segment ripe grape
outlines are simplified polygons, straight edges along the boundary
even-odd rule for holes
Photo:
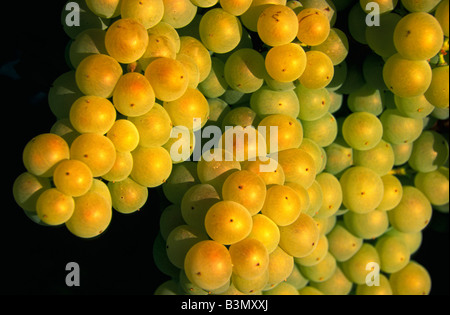
[[[260,15],[257,24],[257,31],[259,36],[264,43],[270,46],[279,46],[287,44],[293,41],[297,36],[299,24],[295,12],[289,7],[282,5],[271,5],[264,9]]]
[[[285,173],[286,178],[286,182],[294,182],[298,183],[307,189],[311,186],[314,181],[316,176],[316,172],[315,163],[312,157],[306,152],[301,149],[294,149],[296,148],[282,151],[278,153],[278,161],[283,169]]]
[[[414,143],[411,155],[407,163],[415,170],[419,172],[430,172],[435,170],[447,162],[449,155],[449,146],[447,140],[440,134],[432,130],[425,130]]]
[[[287,186],[281,185],[274,185],[268,189],[264,204],[261,212],[275,222],[279,226],[284,226],[289,225],[296,221],[299,216],[301,212],[301,200],[297,193],[291,188]]]
[[[380,117],[382,123],[383,129],[383,139],[394,145],[399,144],[405,144],[415,142],[419,137],[423,129],[423,119],[407,117],[402,115],[398,110],[394,109],[386,109]]]
[[[414,182],[415,187],[422,191],[430,201],[431,205],[441,206],[447,204],[449,201],[449,169],[446,167],[439,167],[437,170],[425,173],[421,172],[418,172],[415,177]]]
[[[170,175],[173,167],[172,160],[169,153],[163,147],[151,147],[149,148],[139,147],[134,151],[132,152],[134,165],[130,177],[141,185],[150,188],[159,187],[165,182],[166,182]]]
[[[285,282],[281,282],[275,287],[269,290],[264,291],[263,294],[266,295],[281,295],[279,296],[288,295],[299,295],[299,293],[297,289],[292,285],[289,283]]]
[[[269,255],[269,264],[268,268],[269,276],[268,282],[264,290],[271,289],[275,287],[280,283],[288,278],[294,268],[294,258],[290,255],[286,253],[283,249],[277,246],[275,250]]]
[[[324,172],[317,175],[316,180],[319,185],[320,185],[323,195],[322,205],[319,209],[315,217],[320,218],[328,218],[334,215],[340,208],[342,204],[343,200],[343,190],[339,181],[335,176],[326,172]]]
[[[363,151],[375,148],[380,142],[383,136],[383,126],[381,121],[373,114],[366,112],[358,112],[348,115],[342,126],[342,133],[345,140],[353,149]]]
[[[357,285],[356,290],[356,294],[359,295],[368,295],[372,296],[381,295],[393,295],[392,289],[389,280],[384,274],[380,274],[380,285],[378,286],[369,286],[365,284]]]
[[[435,12],[435,16],[441,26],[445,36],[449,37],[449,1],[447,0],[442,0],[437,7]]]
[[[120,213],[125,214],[130,214],[140,210],[144,206],[148,199],[148,189],[132,180],[132,179],[128,177],[122,181],[110,182],[108,183],[108,187],[111,194],[112,202],[112,207]]]
[[[399,238],[394,236],[387,235],[379,238],[376,243],[375,247],[379,255],[380,259],[381,265],[380,264],[381,271],[388,273],[394,273],[399,271],[405,267],[409,263],[410,259],[410,251],[407,245],[403,240]]]
[[[317,46],[325,42],[330,34],[330,22],[325,14],[321,10],[314,8],[306,8],[301,10],[297,17],[298,21],[298,31],[297,38],[303,43],[310,46]]]
[[[334,66],[338,65],[343,62],[346,58],[348,54],[349,50],[349,42],[346,34],[339,29],[335,28],[331,28],[328,36],[326,40],[322,43],[316,46],[312,46],[312,50],[320,51],[326,54],[332,61]]]
[[[198,8],[189,0],[163,0],[164,6],[164,13],[162,21],[171,25],[176,29],[182,28],[188,25],[194,18],[197,12]]]
[[[261,241],[253,238],[247,238],[237,243],[233,244],[229,247],[229,251],[233,265],[233,273],[239,277],[246,280],[251,280],[265,276],[269,263],[269,254],[267,249]]]
[[[308,255],[304,257],[300,258],[294,258],[295,263],[302,266],[309,267],[316,265],[322,261],[328,253],[328,250],[329,246],[327,237],[323,234],[321,234],[319,238],[318,244],[316,248]]]
[[[370,84],[366,84],[361,88],[349,94],[348,101],[348,105],[349,109],[353,112],[368,112],[378,116],[383,112],[385,105],[385,97],[382,91],[373,88]]]
[[[332,276],[328,280],[321,282],[311,282],[311,286],[317,289],[327,295],[348,295],[351,291],[353,287],[353,283],[349,280],[347,278],[344,274],[339,266],[337,266]]]
[[[80,161],[74,160],[65,160],[58,164],[53,174],[53,181],[57,189],[63,193],[70,196],[75,197],[79,197],[85,194],[90,190],[92,185],[93,177],[92,173],[89,167],[84,163]]]
[[[50,188],[42,193],[37,200],[36,205],[36,212],[41,221],[49,225],[54,226],[61,225],[67,222],[72,216],[74,212],[75,207],[75,203],[73,198],[69,196],[54,188]]]
[[[246,12],[250,7],[252,4],[252,0],[220,0],[220,4],[223,9],[228,12],[236,16],[240,16]]]
[[[172,59],[177,59],[177,53],[175,44],[174,40],[164,35],[154,34],[149,33],[148,38],[148,44],[146,50],[142,56],[138,61],[138,66],[142,69],[146,69],[151,62],[158,58],[164,57]]]
[[[108,131],[107,136],[113,143],[116,151],[121,152],[131,152],[135,150],[139,144],[140,140],[139,132],[135,124],[133,124],[130,120],[118,119],[114,124],[110,130]]]
[[[224,73],[225,63],[220,59],[216,57],[211,57],[212,66],[211,71],[207,78],[201,83],[200,83],[198,87],[205,97],[210,98],[217,98],[223,95],[226,91],[228,87],[228,83],[226,82]]]
[[[201,41],[191,36],[182,36],[180,39],[180,49],[179,54],[184,54],[190,56],[194,60],[197,65],[199,72],[199,83],[203,82],[207,78],[211,71],[212,67],[212,60],[209,52],[205,46],[203,45]]]
[[[357,253],[353,257],[346,261],[341,264],[342,270],[348,279],[353,282],[359,285],[365,285],[367,276],[371,270],[366,270],[366,266],[370,263],[375,263],[380,264],[380,259],[378,253],[373,245],[368,243],[364,243]]]
[[[331,113],[327,112],[320,118],[316,120],[311,121],[303,120],[302,122],[301,120],[304,132],[304,137],[310,139],[314,141],[321,147],[327,147],[335,141],[338,134],[338,126],[337,122],[335,118]]]
[[[263,86],[257,91],[253,93],[251,97],[250,104],[251,108],[256,112],[259,117],[264,118],[271,115],[281,114],[289,116],[295,118],[297,118],[300,108],[299,100],[297,96],[293,90],[279,91],[274,90],[267,86]]]
[[[435,108],[431,103],[427,100],[425,95],[420,95],[420,96],[409,98],[404,98],[397,96],[394,97],[396,107],[401,114],[408,117],[415,118],[424,118],[428,116],[432,113]]]
[[[82,60],[91,55],[98,54],[102,54],[106,55],[107,51],[105,45],[105,41],[106,31],[100,29],[92,28],[84,31],[77,35],[77,36],[70,46],[69,56],[71,65],[76,69],[82,61]]]
[[[21,209],[22,208],[24,211],[36,213],[36,204],[37,200],[42,193],[47,190],[51,188],[51,184],[49,179],[36,176],[28,172],[24,172],[15,179],[13,185],[13,196],[15,201]]]
[[[111,182],[122,181],[129,177],[131,173],[133,166],[133,158],[131,152],[116,152],[116,159],[114,164],[111,170],[106,174],[101,177],[106,180]]]
[[[327,158],[326,154],[325,149],[319,146],[315,141],[308,138],[304,138],[301,145],[300,144],[299,148],[307,152],[314,159],[316,167],[317,173],[318,174],[319,174],[323,171],[325,167],[327,162]]]
[[[121,11],[121,0],[86,0],[86,3],[90,10],[97,15],[104,18],[113,18],[119,16]]]
[[[280,232],[278,226],[268,217],[263,214],[257,214],[252,217],[253,224],[252,225],[252,229],[250,233],[247,238],[250,239],[255,239],[261,242],[266,248],[268,253],[271,254],[277,247],[279,243],[280,237]]]
[[[302,85],[307,88],[312,89],[318,89],[325,88],[332,80],[334,76],[334,68],[333,63],[329,57],[324,53],[320,51],[308,51],[306,53],[307,61],[305,70],[299,80]]]
[[[299,147],[303,140],[303,128],[300,122],[295,118],[281,114],[276,115],[270,115],[263,119],[258,126],[259,131],[261,127],[265,127],[265,136],[267,147],[267,151],[269,154],[290,149],[294,149]],[[274,139],[275,134],[272,134],[273,130],[275,126],[278,137]]]
[[[341,145],[343,144],[334,143],[329,146],[325,148],[326,152],[327,160],[326,164],[325,171],[331,174],[336,175],[347,169],[349,167],[353,165],[353,149],[347,146]]]
[[[359,251],[363,243],[363,239],[352,234],[346,227],[342,222],[338,222],[327,236],[329,252],[333,255],[338,262],[343,262],[349,260],[355,254]]]
[[[314,121],[319,119],[323,117],[328,111],[330,107],[331,101],[329,93],[325,88],[312,89],[304,86],[300,83],[295,90],[300,104],[300,111],[298,117],[300,119],[303,121]]]
[[[384,193],[383,198],[380,204],[377,208],[378,210],[387,211],[391,210],[397,206],[400,202],[403,194],[403,187],[400,181],[397,177],[393,175],[388,174],[381,177],[383,183],[384,189]]]
[[[108,99],[95,96],[84,96],[75,101],[70,110],[70,121],[75,130],[82,134],[89,133],[93,133],[103,135],[107,133],[115,123],[117,114],[113,104]]]
[[[122,18],[128,18],[133,19],[137,21],[143,25],[147,29],[153,27],[159,23],[162,19],[164,14],[164,4],[162,0],[122,0],[121,9],[120,13]]]
[[[430,85],[428,89],[425,93],[425,97],[432,105],[438,108],[447,109],[449,108],[449,87],[448,89],[449,83],[449,66],[444,66],[440,67],[432,69],[432,80]]]
[[[391,144],[383,140],[381,140],[375,147],[369,150],[362,151],[354,150],[354,164],[358,166],[363,166],[371,169],[381,176],[386,175],[394,166],[395,160],[395,156],[394,151]]]
[[[391,274],[389,279],[392,289],[393,293],[396,295],[428,295],[431,290],[431,279],[429,274],[427,270],[421,265],[414,261],[411,261],[406,267],[399,271],[395,273]]]
[[[314,180],[312,184],[307,190],[309,197],[310,201],[310,205],[306,213],[310,215],[310,216],[314,216],[317,214],[323,203],[323,192],[319,183],[315,180]]]
[[[373,239],[378,237],[385,233],[389,226],[390,221],[388,215],[386,211],[374,210],[368,213],[358,213],[351,211],[344,214],[344,221],[345,225],[350,232],[356,236],[365,240]]]
[[[317,264],[312,266],[306,266],[300,265],[300,270],[303,275],[312,282],[319,283],[329,280],[334,274],[337,267],[336,259],[328,251],[323,260]]]
[[[306,53],[300,45],[295,43],[288,43],[283,45],[272,47],[267,54],[265,60],[265,66],[267,71],[271,78],[281,82],[291,82],[296,80],[301,77],[305,70],[307,61]]]
[[[53,82],[52,86],[49,91],[48,97],[49,107],[51,111],[58,119],[62,119],[69,118],[70,109],[72,105],[76,100],[84,95],[78,87],[76,80],[76,71],[70,71],[65,73],[60,76]]]

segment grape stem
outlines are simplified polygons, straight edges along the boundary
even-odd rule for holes
[[[449,49],[449,39],[450,38],[446,37],[442,48],[439,54],[439,60],[437,65],[438,67],[443,66],[447,66],[447,61],[446,63],[445,57],[448,53]]]

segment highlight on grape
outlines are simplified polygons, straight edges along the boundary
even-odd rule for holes
[[[449,156],[448,133],[449,103],[449,0],[432,0],[72,0],[62,7],[62,26],[69,39],[69,48],[61,47],[71,70],[61,74],[49,89],[48,104],[56,120],[47,133],[33,136],[22,151],[23,171],[14,181],[12,192],[19,210],[43,228],[57,226],[67,229],[69,237],[93,239],[91,245],[109,229],[116,215],[135,216],[149,204],[149,190],[156,190],[166,203],[154,217],[161,227],[152,245],[156,273],[169,277],[152,293],[163,295],[428,295],[433,289],[429,270],[414,260],[432,220],[449,212]],[[69,266],[68,283],[77,285],[77,268]]]

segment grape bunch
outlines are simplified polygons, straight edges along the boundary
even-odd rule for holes
[[[160,230],[152,248],[158,270],[172,279],[161,284],[154,294],[162,295],[255,294],[275,295],[348,294],[430,294],[432,281],[427,270],[413,259],[422,242],[422,231],[430,224],[434,211],[449,213],[449,143],[443,131],[448,127],[449,104],[448,43],[448,0],[373,0],[219,0],[69,0],[80,8],[80,26],[69,26],[67,9],[62,12],[63,27],[70,40],[66,58],[72,70],[56,79],[48,94],[49,107],[57,120],[47,133],[34,137],[23,150],[24,172],[15,179],[12,192],[18,205],[33,221],[44,226],[65,226],[74,236],[88,240],[103,235],[112,221],[114,211],[129,216],[146,206],[151,188],[160,191],[168,205],[160,212]]]

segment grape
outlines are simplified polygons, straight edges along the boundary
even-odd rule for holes
[[[363,151],[375,148],[381,141],[383,134],[383,126],[380,120],[373,114],[366,112],[358,112],[348,115],[342,126],[342,133],[345,140],[353,149]]]
[[[352,234],[345,226],[342,222],[338,222],[328,235],[327,234],[329,252],[333,255],[338,262],[343,262],[349,260],[353,255],[357,253],[361,247],[363,243],[363,239]]]
[[[264,10],[272,5],[285,5],[287,0],[254,0],[251,4],[250,8],[244,12],[241,16],[241,20],[244,26],[253,32],[257,32],[257,28],[258,20],[261,14]]]
[[[159,23],[162,19],[164,14],[164,4],[162,0],[148,0],[144,1],[140,0],[122,0],[121,9],[121,17],[134,19],[143,25],[147,29],[153,27]]]
[[[394,228],[390,228],[385,234],[391,236],[399,238],[407,245],[410,253],[410,255],[412,255],[417,252],[417,251],[420,247],[422,243],[423,236],[421,231],[416,233],[406,233],[400,232]]]
[[[182,218],[181,209],[180,205],[176,204],[171,204],[164,209],[161,214],[159,224],[161,236],[162,236],[164,240],[168,240],[167,239],[169,235],[172,230],[181,225],[185,225],[186,224]]]
[[[227,60],[224,69],[225,78],[229,86],[234,90],[244,93],[252,93],[260,89],[264,82],[264,75],[265,71],[264,64],[264,59],[260,53],[255,50],[246,48],[235,51]]]
[[[182,63],[176,60],[164,57],[161,57],[151,62],[145,71],[145,76],[150,83],[155,93],[157,99],[166,102],[174,101],[184,95],[188,88],[189,80],[186,70]]]
[[[447,204],[449,201],[449,169],[446,167],[441,167],[437,169],[437,170],[425,173],[421,172],[417,173],[415,177],[414,182],[415,187],[422,191],[430,201],[431,205],[440,206]]]
[[[255,239],[260,241],[266,248],[268,253],[271,254],[277,247],[279,243],[280,236],[280,232],[278,226],[268,217],[262,214],[257,214],[252,217],[253,224],[252,225],[252,229],[250,233],[247,238],[250,239]]]
[[[368,243],[364,243],[360,249],[353,257],[346,261],[341,264],[342,270],[348,279],[356,284],[361,285],[366,285],[366,278],[371,270],[366,270],[366,266],[370,263],[375,263],[380,264],[380,259],[375,247]]]
[[[249,211],[252,216],[260,212],[263,207],[266,196],[266,186],[264,181],[259,175],[247,170],[243,170],[232,173],[225,181],[222,188],[223,201],[234,201],[241,204]]]
[[[241,40],[242,34],[242,26],[238,18],[231,14],[220,8],[216,8],[210,10],[202,16],[199,27],[200,37],[202,42],[209,51],[220,54],[228,53],[237,47]]]
[[[86,0],[86,3],[90,10],[97,15],[104,18],[113,18],[119,16],[121,11],[121,0]]]
[[[304,138],[301,145],[300,144],[299,148],[307,152],[314,159],[316,167],[317,173],[318,174],[320,174],[324,169],[326,165],[327,159],[326,153],[324,149],[318,145],[315,141],[307,138]]]
[[[265,138],[267,145],[267,151],[269,154],[290,149],[294,149],[299,147],[303,140],[303,128],[300,122],[296,119],[290,116],[280,114],[276,115],[270,115],[263,119],[258,126],[258,130],[261,130],[261,127],[265,127]],[[272,134],[273,130],[275,126],[278,138],[275,138],[275,134]]]
[[[148,189],[145,187],[140,185],[131,179],[128,177],[121,181],[113,182],[109,182],[108,187],[111,193],[112,201],[112,205],[115,210],[123,214],[130,214],[140,210],[144,206],[147,201],[148,197]]]
[[[328,112],[320,118],[316,120],[312,121],[302,121],[302,124],[304,132],[304,137],[312,140],[316,142],[319,146],[323,147],[327,147],[333,143],[337,136],[338,132],[338,127],[337,122],[335,118],[332,114]]]
[[[294,264],[294,267],[292,272],[288,278],[287,277],[286,282],[292,285],[298,290],[299,290],[305,287],[309,282],[309,280],[307,279],[300,273],[299,268],[297,264]]]
[[[177,59],[177,53],[174,41],[164,35],[154,34],[149,33],[148,38],[148,44],[145,52],[138,61],[138,66],[142,69],[146,69],[151,62],[158,58],[163,57],[173,59]]]
[[[356,294],[359,295],[368,295],[372,296],[379,295],[393,295],[392,289],[389,280],[384,274],[380,274],[380,279],[379,277],[380,285],[378,286],[369,286],[365,284],[357,285],[356,290]]]
[[[243,206],[233,201],[220,201],[211,207],[206,214],[205,221],[205,227],[208,234],[213,240],[225,245],[231,245],[243,240],[249,235],[252,229],[252,224],[253,224],[251,216],[247,209]]]
[[[348,54],[349,48],[349,44],[348,39],[344,32],[336,28],[331,28],[329,34],[327,38],[324,42],[319,45],[312,47],[312,50],[320,51],[326,54],[332,61],[334,66],[338,65],[343,62],[346,58]]]
[[[298,218],[301,212],[301,200],[295,190],[287,186],[278,185],[274,185],[268,189],[264,204],[261,212],[268,217],[275,223],[279,226],[286,226],[291,224],[295,222]]]
[[[383,183],[384,189],[384,193],[383,198],[380,204],[377,208],[378,210],[387,211],[391,210],[397,206],[400,202],[403,194],[403,187],[399,179],[393,175],[388,174],[381,177]]]
[[[63,138],[67,143],[70,146],[75,139],[80,135],[73,127],[69,119],[65,118],[56,121],[51,128],[50,133],[55,134]]]
[[[327,157],[327,161],[325,171],[331,174],[336,175],[347,169],[349,167],[353,165],[353,149],[347,146],[342,145],[337,143],[334,143],[329,146],[325,148]]]
[[[180,37],[176,29],[168,23],[160,21],[159,23],[152,27],[147,30],[150,37],[152,35],[163,36],[167,38],[172,42],[175,49],[175,51],[177,54],[180,50],[181,45],[180,41]]]
[[[403,58],[406,58],[412,60],[425,60],[434,57],[440,50],[443,44],[443,32],[441,26],[433,15],[423,12],[417,12],[409,14],[402,18],[395,28],[394,35],[394,43],[397,50]]]
[[[113,94],[116,85],[123,73],[123,71],[119,63],[113,58],[107,55],[99,54],[95,54],[87,57],[81,62],[76,71],[76,80],[78,87],[84,94],[106,98],[110,98]]]
[[[107,185],[102,180],[94,178],[91,188],[88,192],[89,193],[96,193],[100,195],[107,203],[110,208],[112,208],[112,199],[110,191]]]
[[[88,29],[84,31],[77,35],[77,36],[70,46],[69,57],[71,65],[76,69],[85,57],[95,54],[108,54],[105,45],[105,40],[106,32],[101,29],[94,29]]]
[[[385,211],[375,210],[368,213],[362,214],[350,211],[344,214],[344,221],[345,225],[350,232],[356,236],[365,240],[374,239],[380,236],[385,233],[389,226],[390,221],[389,221],[387,212]]]
[[[318,295],[316,296],[325,295],[321,291],[315,288],[310,286],[307,286],[298,291],[300,295],[312,295],[310,296]]]
[[[70,158],[69,147],[65,140],[59,136],[52,134],[42,134],[35,137],[27,143],[23,151],[22,160],[23,158],[23,163],[28,172],[36,176],[43,177],[51,177],[55,168],[59,162]]]
[[[432,0],[420,1],[420,2],[412,0],[401,0],[401,1],[403,5],[408,11],[413,12],[429,12],[433,10],[438,4],[441,0]]]
[[[298,183],[307,189],[311,186],[316,176],[316,172],[315,163],[312,157],[306,152],[300,149],[288,149],[278,153],[278,160],[285,173],[286,178],[286,182],[294,182]]]
[[[410,251],[407,245],[399,238],[394,236],[386,235],[379,238],[376,243],[375,247],[379,255],[380,259],[381,265],[380,264],[381,271],[388,273],[394,273],[399,271],[405,267],[409,263],[410,259]]]
[[[155,296],[162,296],[177,295],[180,293],[179,290],[179,286],[177,282],[173,280],[169,280],[165,282],[158,286],[154,293]]]
[[[306,53],[300,45],[293,43],[288,43],[280,46],[272,47],[266,55],[265,64],[266,69],[269,75],[274,79],[281,82],[291,82],[296,80],[301,77],[305,70],[307,61]]]
[[[191,282],[187,277],[185,272],[183,268],[180,269],[179,276],[178,285],[181,290],[183,295],[192,295],[201,296],[201,295],[205,296],[209,294],[211,294],[205,290],[204,290],[197,285]],[[186,254],[185,252],[184,255]]]
[[[300,270],[303,275],[308,279],[313,282],[320,283],[329,280],[334,274],[337,267],[336,261],[334,257],[328,251],[323,260],[317,264],[312,266],[304,266],[300,265]]]
[[[411,261],[406,267],[399,271],[395,273],[391,274],[389,279],[394,295],[428,295],[431,290],[431,279],[429,274],[427,270],[421,265],[414,261]]]
[[[299,24],[295,12],[289,7],[282,5],[271,5],[264,9],[260,15],[257,24],[257,31],[260,38],[264,43],[270,46],[279,46],[287,44],[291,42],[296,38],[298,31],[298,26]]]
[[[131,178],[141,185],[150,188],[161,186],[165,182],[166,182],[170,175],[173,167],[172,160],[169,153],[163,147],[151,147],[149,148],[139,147],[134,151],[132,152],[134,164],[131,174]]]
[[[42,193],[47,190],[51,188],[50,180],[48,178],[44,178],[36,176],[28,172],[24,172],[15,179],[13,185],[13,196],[15,201],[19,207],[28,212],[36,212],[36,204],[37,200]]]
[[[87,133],[93,133],[103,135],[107,133],[111,128],[116,120],[116,111],[112,103],[108,99],[94,96],[84,96],[73,103],[70,112],[70,121],[75,130],[82,134]]]
[[[409,159],[411,155],[413,147],[413,143],[411,142],[406,142],[408,143],[392,144],[392,145],[394,152],[395,157],[395,161],[394,165],[397,166],[405,164]]]
[[[194,60],[197,65],[199,72],[199,83],[203,82],[209,75],[211,71],[212,67],[212,62],[211,57],[209,52],[203,44],[197,39],[193,37],[189,36],[182,36],[180,39],[181,46],[180,49],[179,54],[184,54],[190,56]]]
[[[317,214],[323,203],[323,192],[320,185],[319,184],[315,179],[312,184],[307,190],[309,197],[310,201],[310,205],[306,213],[311,216],[315,216]]]
[[[96,237],[104,233],[109,226],[112,218],[112,210],[106,199],[99,194],[94,192],[88,192],[88,193],[75,199],[75,209],[72,216],[65,224],[68,230],[77,237],[87,239]]]
[[[163,0],[164,6],[164,13],[162,21],[171,25],[176,29],[182,28],[186,26],[193,21],[198,9],[190,0]]]
[[[137,129],[136,125],[129,120],[119,119],[114,124],[110,130],[108,131],[107,136],[113,143],[115,148],[118,152],[131,152],[135,150],[139,144],[140,140],[139,130]]]
[[[243,170],[248,170],[259,175],[263,180],[268,187],[272,185],[285,185],[285,174],[281,166],[278,161],[271,158],[262,160],[257,157],[255,161],[243,161],[241,164]],[[266,171],[265,167],[271,168],[272,165],[276,166],[272,168],[272,171]]]
[[[113,103],[118,112],[129,117],[135,117],[143,115],[149,112],[153,107],[155,103],[155,93],[152,86],[144,75],[137,73],[128,73],[119,79],[113,95]]]
[[[447,109],[449,108],[449,90],[448,86],[449,80],[449,66],[444,66],[442,67],[437,67],[432,70],[432,79],[431,84],[427,91],[425,92],[425,96],[428,101],[433,105],[438,108]]]
[[[354,150],[354,164],[358,166],[363,166],[371,169],[381,176],[386,175],[394,166],[395,160],[395,156],[394,151],[391,144],[383,140],[381,140],[378,145],[373,148],[369,150],[362,151]]]
[[[233,265],[233,273],[239,277],[246,280],[251,280],[262,277],[268,269],[269,261],[269,255],[267,249],[261,241],[252,238],[248,238],[234,244],[229,247],[229,251]]]
[[[317,175],[316,180],[320,186],[323,194],[322,206],[319,208],[318,212],[315,217],[320,218],[328,218],[335,214],[339,209],[342,203],[343,199],[343,189],[342,189],[338,179],[333,175],[329,173],[324,172]]]
[[[331,60],[327,55],[322,52],[318,51],[308,51],[306,53],[307,61],[305,70],[300,78],[300,83],[305,87],[311,89],[318,89],[325,88],[332,80],[334,76],[334,68],[333,64]]]
[[[231,257],[226,247],[218,242],[206,240],[196,244],[187,252],[184,264],[184,268],[187,278],[193,283],[205,290],[214,290],[221,287],[231,280],[232,272],[232,264]]]
[[[75,71],[70,71],[65,73],[60,76],[53,82],[52,86],[49,91],[48,98],[49,106],[52,113],[59,119],[69,118],[70,109],[73,103],[79,98],[83,96],[83,94],[78,87],[76,80]]]
[[[74,197],[79,197],[83,195],[89,191],[92,185],[93,178],[92,173],[90,169],[87,165],[82,162],[75,160],[66,160],[59,163],[55,170],[53,174],[53,181],[57,189],[64,194]]]
[[[337,266],[332,276],[328,280],[321,282],[311,282],[311,286],[317,289],[327,295],[347,295],[352,291],[353,283],[349,280],[347,278],[344,274],[339,266]]]
[[[264,86],[252,94],[251,98],[250,103],[251,108],[256,112],[259,117],[264,118],[271,115],[275,115],[280,114],[289,116],[295,118],[297,118],[300,109],[299,100],[296,94],[293,90],[281,91],[277,91],[267,86]]]
[[[366,39],[369,47],[378,55],[384,58],[388,58],[397,53],[397,50],[394,43],[393,33],[397,25],[402,18],[401,16],[393,12],[380,15],[380,25],[376,27],[366,27]]]
[[[168,113],[165,108],[158,104],[155,104],[151,110],[146,114],[136,117],[130,117],[128,120],[134,124],[139,133],[139,145],[146,148],[151,147],[159,147],[167,143],[170,138],[172,129],[172,121]]]
[[[321,234],[319,238],[318,244],[316,248],[308,255],[302,258],[294,258],[295,263],[302,266],[309,267],[316,265],[322,261],[328,253],[328,248],[329,246],[327,238],[325,235]]]
[[[368,112],[376,116],[380,115],[384,109],[385,98],[383,92],[374,88],[368,84],[366,84],[361,88],[349,94],[348,101],[348,105],[349,109],[353,112]]]
[[[208,101],[210,109],[210,116],[208,121],[205,126],[222,126],[222,123],[224,119],[228,114],[231,110],[230,106],[226,102],[219,98],[208,98]]]
[[[117,182],[122,181],[129,177],[133,168],[133,158],[131,152],[116,152],[116,159],[114,164],[111,170],[106,174],[101,177],[110,182]]]
[[[317,46],[325,42],[330,34],[330,22],[325,14],[321,10],[314,8],[306,8],[301,10],[297,17],[298,21],[298,29],[297,38],[303,43],[310,46]]]
[[[170,116],[174,126],[182,126],[190,130],[196,131],[199,127],[203,127],[209,119],[209,103],[199,90],[191,88],[187,88],[186,92],[179,98],[173,101],[168,101],[164,102],[164,108]]]
[[[279,284],[274,288],[269,290],[264,291],[263,294],[266,295],[299,295],[299,293],[297,289],[292,285],[286,282],[283,282]]]
[[[329,110],[331,101],[329,93],[325,88],[315,89],[311,89],[299,84],[295,90],[300,103],[300,112],[298,118],[304,121],[314,121],[319,119],[323,117]]]
[[[406,59],[397,53],[392,56],[387,60],[383,70],[383,77],[388,88],[396,95],[403,97],[415,97],[425,93],[428,89],[431,83],[432,77],[432,71],[429,64],[426,60],[412,60]]]
[[[167,255],[172,264],[178,268],[183,270],[185,261],[186,255],[191,248],[196,244],[200,242],[208,240],[208,237],[200,229],[187,225],[182,225],[173,229],[170,233],[167,239],[166,245],[166,249]]]
[[[425,95],[420,95],[420,96],[409,98],[403,98],[395,95],[395,103],[396,107],[401,114],[408,117],[415,118],[425,118],[431,114],[435,107],[426,99]]]
[[[405,144],[415,142],[419,137],[423,129],[423,120],[421,119],[402,116],[399,111],[394,109],[386,109],[380,117],[383,127],[383,139],[394,145],[397,144]]]
[[[404,186],[402,198],[398,206],[388,212],[389,217],[389,221],[396,230],[406,233],[416,233],[424,229],[430,222],[432,214],[432,207],[429,200],[426,197],[420,190],[412,186]]]
[[[70,219],[74,212],[75,207],[75,203],[73,198],[69,196],[54,188],[50,188],[41,193],[37,200],[36,205],[36,212],[40,220],[44,223],[48,225],[55,226],[61,225],[65,223]]]
[[[285,281],[289,276],[291,274],[294,267],[294,260],[292,256],[288,254],[281,248],[278,245],[275,250],[269,255],[269,265],[268,269],[269,273],[269,279],[267,284],[264,290],[272,289],[273,288],[283,281]]]
[[[294,223],[286,226],[280,226],[280,239],[279,246],[290,255],[294,257],[301,258],[305,257],[311,254],[317,246],[320,236],[319,230],[315,221],[311,216],[302,213]]]
[[[220,4],[223,9],[228,12],[236,16],[240,16],[246,12],[250,7],[252,4],[252,0],[220,0]]]
[[[249,280],[242,278],[233,273],[232,278],[232,283],[235,287],[235,289],[239,290],[240,294],[244,294],[255,295],[263,289],[265,288],[268,282],[269,278],[269,273],[267,269],[266,272],[262,274],[262,276]]]
[[[190,131],[183,127],[173,127],[171,134],[171,138],[162,147],[167,150],[171,156],[173,164],[178,164],[189,160],[195,149],[196,145],[196,139],[194,133]]]
[[[449,35],[449,1],[447,0],[442,0],[437,7],[435,12],[435,16],[438,21],[440,24],[445,36],[448,37]]]
[[[365,0],[360,0],[360,4],[362,8],[366,13],[370,13],[370,11],[367,7],[368,3],[372,2],[378,5],[379,7],[379,14],[387,13],[392,11],[397,6],[398,0],[377,0],[373,1]]]
[[[413,148],[408,164],[415,170],[419,172],[430,172],[435,170],[447,162],[449,155],[449,146],[447,140],[440,134],[431,130],[425,130],[413,144]]]
[[[224,73],[225,63],[217,57],[211,57],[212,64],[212,68],[210,73],[206,79],[201,83],[200,83],[198,88],[202,92],[205,97],[210,98],[217,98],[222,96],[226,91],[228,87],[228,83],[226,82]]]

